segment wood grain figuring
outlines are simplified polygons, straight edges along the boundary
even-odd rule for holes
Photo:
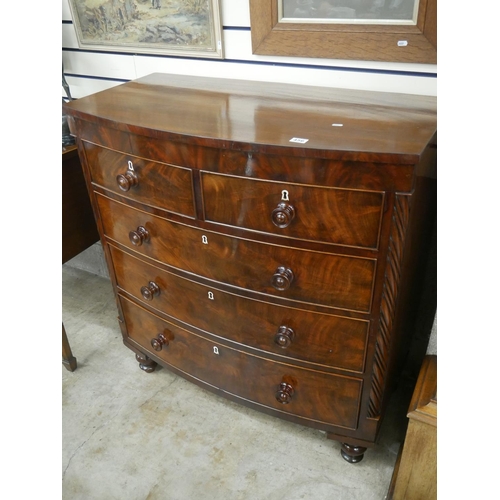
[[[162,331],[169,339],[169,346],[159,352],[154,351],[165,363],[185,372],[214,387],[265,406],[279,412],[290,412],[304,419],[310,419],[325,423],[331,422],[341,427],[356,428],[362,382],[357,379],[297,368],[292,365],[277,363],[233,349],[192,334],[149,313],[122,297],[120,301],[130,338],[147,351],[151,350],[151,341]],[[276,392],[283,379],[292,383],[295,390],[292,402],[288,405],[283,405],[276,400]],[[213,351],[216,346],[218,354]]]
[[[349,161],[350,152],[343,153],[342,160],[328,160],[311,156],[305,157],[279,154],[271,155],[258,153],[255,145],[242,146],[249,151],[211,148],[129,133],[107,128],[91,122],[78,121],[78,134],[86,141],[100,144],[108,148],[126,151],[143,158],[153,158],[160,162],[202,170],[270,180],[286,180],[290,182],[344,188],[366,189],[377,191],[385,190],[403,192],[411,191],[413,184],[413,165]]]
[[[413,165],[397,165],[350,161],[346,158],[342,161],[337,161],[311,157],[304,158],[287,155],[273,155],[256,153],[252,151],[245,153],[238,151],[225,151],[219,155],[203,156],[194,165],[200,169],[258,179],[294,182],[298,184],[305,184],[343,188],[362,189],[376,191],[395,190],[399,192],[406,192],[412,189]]]
[[[140,369],[152,374],[158,364],[195,383],[233,401],[289,421],[325,431],[328,437],[342,442],[342,457],[350,463],[360,462],[366,448],[376,445],[390,388],[394,385],[412,338],[420,297],[419,278],[425,270],[427,228],[432,226],[436,172],[436,98],[183,76],[154,74],[64,105],[71,131],[75,134],[117,301],[124,344],[134,352]],[[419,411],[422,420],[430,414]]]
[[[366,106],[366,93],[279,84],[263,84],[222,80],[214,78],[190,78],[171,75],[167,79],[162,75],[152,75],[113,88],[108,91],[88,96],[83,103],[77,100],[65,105],[66,112],[91,121],[100,120],[102,124],[124,131],[130,131],[146,136],[162,134],[164,139],[172,139],[190,143],[223,148],[232,143],[245,144],[254,143],[270,147],[264,152],[305,156],[317,154],[327,158],[338,159],[372,161],[415,163],[422,152],[422,145],[430,140],[435,130],[435,98],[425,98],[418,96],[387,96],[381,93],[368,94],[376,108]],[[289,141],[295,137],[307,138],[308,142],[299,146]],[[332,123],[342,123],[344,127],[332,127]]]
[[[306,186],[288,183],[262,182],[202,172],[202,182],[205,216],[207,220],[293,238],[336,243],[343,245],[377,248],[382,210],[384,200],[383,193],[322,188],[317,186]],[[273,223],[271,214],[284,199],[293,207],[297,215],[287,228],[279,228]],[[226,200],[224,204],[215,202],[219,199]]]
[[[237,287],[253,290],[259,294],[272,295],[291,301],[317,304],[344,309],[368,312],[370,308],[376,261],[372,259],[359,258],[315,252],[310,252],[234,238],[182,225],[133,209],[98,195],[98,204],[106,236],[119,243],[172,267]],[[278,267],[285,264],[294,271],[295,277],[293,283],[288,290],[279,293],[270,282]],[[149,242],[137,247],[130,243],[128,232],[144,226],[150,235]],[[203,244],[203,235],[207,238],[208,244]]]
[[[96,184],[123,196],[128,197],[151,206],[157,207],[183,215],[194,217],[195,211],[193,193],[192,171],[188,169],[164,164],[143,158],[106,149],[90,143],[84,143],[85,153],[91,169],[92,181]],[[129,161],[137,180],[137,185],[133,186],[127,191],[122,190],[117,181],[117,176],[122,175],[130,171]]]
[[[143,302],[141,287],[151,280],[158,284],[160,292],[147,306],[155,308],[159,312],[196,327],[215,336],[224,338],[238,344],[271,353],[279,357],[294,359],[331,367],[362,373],[369,325],[367,321],[350,319],[337,316],[313,313],[306,310],[283,307],[245,298],[187,280],[147,264],[135,257],[110,246],[118,287]],[[282,324],[294,330],[294,339],[286,349],[276,344],[275,339],[276,332]],[[208,298],[211,291],[213,298]]]

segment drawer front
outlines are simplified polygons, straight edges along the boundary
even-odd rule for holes
[[[384,202],[384,194],[380,192],[352,190],[257,180],[203,172],[202,178],[205,218],[210,221],[288,237],[332,243],[349,246],[372,248],[378,247],[381,218]]]
[[[300,250],[239,239],[190,227],[169,221],[113,201],[97,194],[100,212],[106,235],[116,241],[170,266],[223,283],[265,294],[295,301],[366,312],[370,309],[373,283],[375,274],[375,260]],[[135,232],[135,237],[144,232],[142,228],[148,233],[139,246],[134,246],[129,239],[130,231]]]
[[[195,209],[193,191],[192,173],[190,169],[165,164],[104,148],[91,143],[84,143],[85,152],[92,177],[92,182],[104,188],[139,202],[190,217],[195,217]]]
[[[272,409],[304,418],[352,429],[356,429],[362,385],[362,380],[305,369],[271,361],[220,345],[188,332],[153,315],[124,298],[119,297],[129,337],[145,351],[154,353],[166,363],[218,389]],[[150,343],[161,333],[169,344],[160,344],[161,351],[154,351]],[[292,390],[285,386],[281,388],[281,396],[287,403],[282,403],[277,400],[282,382],[291,386]]]
[[[298,309],[284,307],[242,297],[204,286],[164,271],[122,251],[110,246],[117,282],[119,287],[150,306],[185,323],[240,344],[288,358],[358,372],[363,372],[369,322],[337,316],[320,314]]]

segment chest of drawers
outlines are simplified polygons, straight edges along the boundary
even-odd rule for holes
[[[435,208],[436,144],[435,98],[383,94],[155,74],[67,104],[65,110],[77,142],[116,297],[124,343],[134,352],[141,368],[151,373],[158,363],[213,392],[272,415],[321,430],[342,443],[342,457],[351,462],[360,461],[366,448],[375,444],[390,391],[411,339],[427,242]]]

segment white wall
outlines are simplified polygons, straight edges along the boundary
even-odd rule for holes
[[[367,61],[357,61],[260,56],[253,55],[251,49],[249,0],[220,0],[225,60],[193,59],[163,56],[107,53],[79,49],[68,0],[62,0],[62,54],[65,72],[73,97],[78,98],[154,72],[207,76],[216,76],[229,78],[287,83],[414,94],[437,96],[437,65],[386,63]]]

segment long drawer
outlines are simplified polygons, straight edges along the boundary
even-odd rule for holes
[[[363,372],[369,323],[367,321],[317,313],[265,303],[211,288],[166,272],[114,247],[109,244],[118,287],[157,310],[190,325],[228,340],[283,357],[356,372]]]
[[[84,148],[91,174],[92,182],[109,190],[139,202],[190,217],[195,217],[195,208],[193,190],[192,172],[190,169],[159,162],[101,147],[91,143],[84,142]]]
[[[227,347],[202,338],[163,320],[120,296],[120,301],[129,338],[145,352],[153,352],[165,363],[209,385],[238,397],[280,412],[289,413],[305,419],[352,429],[356,429],[362,388],[362,380],[351,377],[337,375],[295,367],[284,363],[274,362]],[[153,350],[151,340],[156,340],[157,350]]]
[[[363,312],[370,310],[376,263],[375,259],[346,256],[302,250],[236,238],[183,225],[132,208],[97,194],[98,203],[105,233],[108,237],[141,253],[168,265],[206,278],[263,294],[281,297],[289,300]]]
[[[377,248],[384,200],[383,192],[344,189],[259,180],[211,173],[202,172],[202,184],[205,216],[207,220],[238,227],[290,237],[358,247]]]

